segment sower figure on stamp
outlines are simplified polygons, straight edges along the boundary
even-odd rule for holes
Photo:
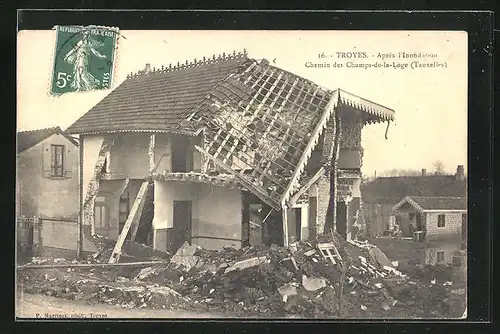
[[[106,58],[106,56],[95,50],[104,46],[104,43],[97,42],[90,37],[88,31],[82,31],[83,38],[65,55],[64,59],[66,62],[73,65],[73,79],[70,86],[77,91],[84,91],[96,89],[100,83],[88,70],[88,59],[91,53],[102,59]]]

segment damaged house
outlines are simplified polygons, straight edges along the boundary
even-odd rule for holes
[[[350,238],[357,215],[361,211],[360,190],[362,157],[361,134],[363,125],[394,120],[393,110],[341,90],[330,90],[270,64],[264,59],[259,61],[249,58],[244,51],[155,69],[148,65],[144,70],[128,76],[126,80],[69,128],[69,132],[80,136],[81,169],[82,189],[81,193],[83,232],[86,238],[98,234],[118,241],[116,250],[125,238],[151,244],[156,250],[175,251],[186,241],[212,250],[227,246],[238,248],[249,243],[274,243],[286,245],[295,240],[311,238],[334,229],[346,238]]]

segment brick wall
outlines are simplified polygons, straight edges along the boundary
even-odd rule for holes
[[[361,141],[361,136],[363,125],[360,113],[359,115],[352,112],[341,113],[342,120],[341,122],[342,132],[342,136],[340,140],[340,147],[343,149],[349,148],[351,149],[358,148],[362,148]]]
[[[329,203],[330,201],[330,179],[327,175],[323,175],[317,182],[318,195],[317,200],[317,205],[316,228],[316,233],[319,235],[324,233],[325,225],[327,217]]]
[[[445,227],[438,227],[438,215],[441,213],[426,213],[426,227],[427,231],[426,235],[428,239],[430,238],[450,236],[460,236],[462,227],[462,212],[454,213],[456,212],[450,213],[452,212],[447,213],[443,212],[442,214],[445,214]]]

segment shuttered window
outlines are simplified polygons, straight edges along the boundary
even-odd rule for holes
[[[54,177],[63,177],[64,175],[64,145],[51,145],[51,176]]]

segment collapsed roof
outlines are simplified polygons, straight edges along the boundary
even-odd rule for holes
[[[292,194],[300,187],[299,179],[323,131],[334,112],[339,108],[354,109],[362,112],[364,122],[392,120],[394,116],[394,111],[339,89],[333,91],[322,87],[308,80],[269,64],[267,60],[257,61],[251,60],[233,72],[223,81],[216,85],[188,119],[205,128],[205,146],[197,148],[226,171],[232,174],[250,190],[271,206],[277,209],[286,204]]]
[[[68,132],[84,134],[110,132],[168,132],[195,135],[204,129],[204,146],[196,148],[226,172],[231,174],[246,188],[272,207],[279,210],[300,186],[299,179],[327,123],[339,108],[361,112],[364,123],[369,123],[393,120],[395,111],[341,90],[329,90],[296,75],[269,64],[267,60],[258,61],[247,58],[246,52],[234,53],[166,68],[146,70],[130,76],[117,88],[69,128]]]

